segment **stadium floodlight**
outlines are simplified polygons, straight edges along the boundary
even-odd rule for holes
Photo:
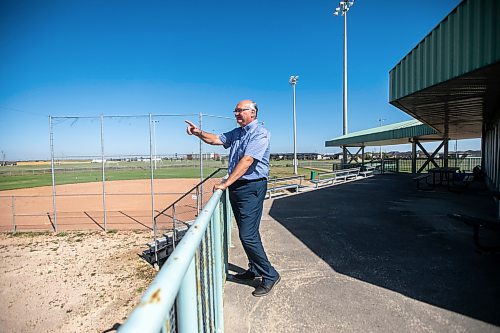
[[[340,14],[344,17],[344,59],[343,82],[343,135],[348,134],[348,126],[347,117],[348,109],[347,98],[348,94],[347,79],[347,13],[350,8],[354,4],[354,0],[350,1],[340,1],[339,6],[335,10],[334,15],[337,16]],[[347,153],[345,146],[343,149],[343,163],[346,163]]]
[[[299,76],[295,75],[294,76],[290,76],[289,82],[293,89],[293,136],[294,154],[294,158],[293,162],[294,168],[294,174],[296,175],[298,174],[297,169],[298,162],[297,159],[296,138],[296,113],[295,92],[295,87],[298,81]]]

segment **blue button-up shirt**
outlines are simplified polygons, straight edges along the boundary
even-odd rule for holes
[[[256,119],[249,124],[243,127],[236,128],[219,136],[224,148],[230,148],[228,172],[230,175],[243,156],[247,155],[254,158],[253,162],[246,172],[240,179],[250,180],[269,177],[270,138],[270,132],[260,123]]]

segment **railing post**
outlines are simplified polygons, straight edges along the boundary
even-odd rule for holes
[[[209,236],[207,231],[202,239],[200,253],[201,258],[200,263],[202,267],[201,268],[199,273],[204,277],[200,278],[201,282],[199,297],[199,302],[204,304],[201,308],[198,308],[200,312],[199,317],[200,325],[199,323],[200,331],[203,331],[206,322],[208,326],[212,321],[213,323],[212,316],[210,309],[211,307],[210,284],[209,282],[210,278],[210,263],[209,256],[210,258],[209,243]],[[202,313],[204,305],[204,313]]]
[[[172,245],[174,250],[175,250],[177,238],[176,229],[176,223],[175,214],[176,216],[175,209],[175,204],[173,204],[172,207],[172,238],[173,242]]]
[[[223,245],[221,240],[220,213],[220,201],[214,211],[211,222],[212,226],[213,251],[214,261],[213,269],[214,275],[214,300],[215,322],[215,326],[216,332],[224,332],[223,305],[223,297],[222,293],[223,283],[222,273],[223,269],[222,262],[222,247]]]
[[[207,228],[207,242],[206,242],[208,250],[208,263],[207,272],[208,288],[209,306],[208,311],[212,319],[209,323],[211,331],[215,331],[216,324],[217,318],[216,320],[215,305],[216,299],[214,277],[215,279],[214,260],[215,259],[214,252],[214,248],[213,225],[213,220],[210,216],[210,221]]]
[[[181,284],[176,303],[177,307],[177,320],[178,332],[198,332],[198,317],[197,319],[198,312],[192,310],[197,308],[196,280],[196,276],[194,258],[193,258],[186,272]]]
[[[226,221],[228,232],[228,247],[233,247],[232,238],[232,209],[229,196],[229,192],[227,189],[225,192],[225,197],[226,203],[225,208],[226,206]]]
[[[17,232],[16,231],[15,213],[15,198],[16,197],[12,196],[12,215],[13,229],[13,233]]]

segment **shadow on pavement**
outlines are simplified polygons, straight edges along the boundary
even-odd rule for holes
[[[475,251],[473,244],[472,229],[448,216],[448,214],[457,213],[493,218],[495,209],[493,200],[480,184],[463,193],[448,192],[444,187],[432,192],[417,190],[409,175],[383,175],[350,183],[277,199],[272,204],[269,215],[281,224],[337,272],[404,295],[423,302],[499,326],[500,318],[497,310],[500,306],[500,254],[483,255]],[[498,234],[494,240],[499,242]]]

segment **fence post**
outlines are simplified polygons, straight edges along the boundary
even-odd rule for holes
[[[150,181],[151,203],[151,214],[153,230],[153,235],[155,246],[155,259],[157,263],[158,261],[157,252],[157,228],[154,210],[154,174],[152,159],[152,115],[150,112],[149,117],[149,145],[150,167]]]
[[[104,231],[107,231],[107,217],[106,206],[105,185],[105,167],[104,152],[103,123],[103,117],[102,113],[100,118],[101,122],[101,129],[100,133],[101,145],[101,152],[102,172],[102,199],[103,205],[104,225]]]
[[[199,155],[200,159],[199,163],[200,171],[200,182],[204,181],[203,180],[203,160],[202,156],[203,152],[202,148],[203,142],[200,138],[199,140]],[[203,184],[200,184],[200,195],[201,203],[200,210],[203,206]],[[202,130],[202,119],[203,115],[200,111],[199,116],[199,129]]]
[[[195,265],[193,257],[182,281],[176,301],[178,322],[177,323],[179,332],[198,332],[198,311],[192,311],[197,308],[196,279]]]
[[[51,159],[51,166],[52,190],[53,212],[54,219],[53,224],[53,228],[54,232],[57,232],[57,221],[56,200],[56,191],[55,180],[54,159],[54,154],[53,133],[53,127],[52,116],[49,116],[49,133],[50,131],[49,138],[50,143]]]

